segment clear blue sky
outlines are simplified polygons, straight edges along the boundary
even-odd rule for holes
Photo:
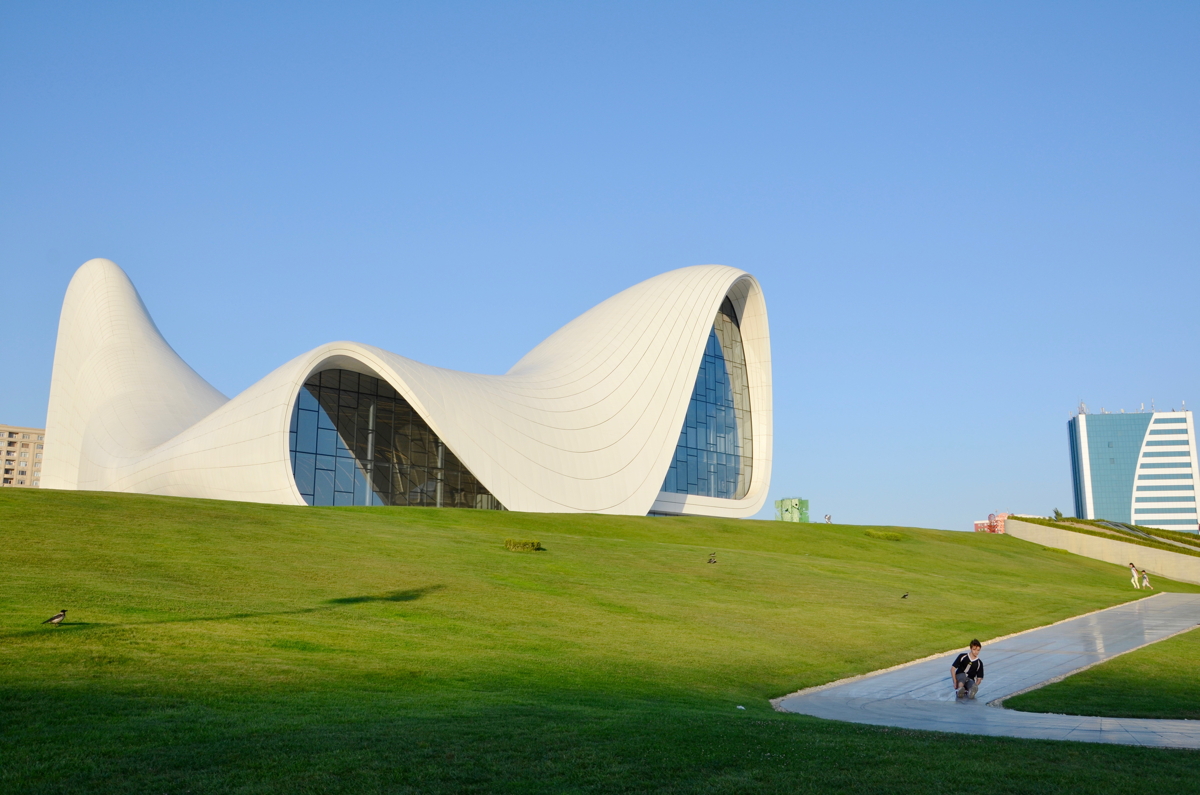
[[[43,424],[59,305],[72,271],[90,257],[111,257],[129,273],[167,339],[207,380],[231,397],[294,355],[336,338],[364,341],[431,364],[498,374],[556,328],[604,298],[664,270],[713,261],[752,271],[766,290],[773,336],[776,454],[771,497],[802,496],[837,520],[963,529],[992,510],[1071,511],[1065,420],[1081,397],[1095,410],[1200,402],[1196,364],[1200,259],[1200,5],[1194,3],[806,4],[692,3],[8,3],[0,9],[0,272],[5,300],[0,422]]]

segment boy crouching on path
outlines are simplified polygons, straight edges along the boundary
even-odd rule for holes
[[[974,700],[979,686],[982,682],[984,677],[984,665],[980,658],[981,644],[977,639],[973,639],[970,643],[969,651],[962,653],[957,657],[952,665],[951,672],[952,681],[957,697],[966,697]]]

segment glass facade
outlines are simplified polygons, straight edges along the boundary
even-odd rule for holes
[[[1086,421],[1087,445],[1094,514],[1088,518],[1116,521],[1130,521],[1132,517],[1132,496],[1135,477],[1139,468],[1138,459],[1152,419],[1151,413],[1134,413],[1130,414],[1088,414]],[[1152,466],[1142,463],[1141,468]]]
[[[1196,490],[1192,470],[1196,468],[1187,417],[1166,417],[1139,412],[1131,414],[1078,415],[1070,420],[1069,429],[1077,509],[1082,505],[1084,471],[1090,478],[1090,514],[1076,513],[1087,518],[1136,523],[1150,526],[1195,524],[1196,519],[1184,520],[1183,516],[1196,516]]]
[[[504,509],[442,442],[405,399],[383,380],[346,370],[327,370],[311,375],[299,393],[291,420],[290,443],[292,470],[297,487],[308,505],[404,505]]]
[[[661,489],[666,492],[734,499],[740,499],[748,493],[752,472],[752,421],[747,371],[738,318],[731,302],[726,297],[717,313],[700,365],[674,457]]]

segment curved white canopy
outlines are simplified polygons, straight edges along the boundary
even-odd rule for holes
[[[757,513],[765,501],[771,472],[771,370],[766,308],[758,282],[742,270],[714,265],[683,268],[651,278],[612,297],[561,328],[499,377],[436,368],[360,342],[331,342],[295,358],[230,400],[192,371],[162,337],[126,274],[110,260],[94,259],[81,266],[67,290],[59,326],[47,420],[48,451],[42,481],[43,488],[107,490],[286,504],[305,504],[293,481],[289,452],[289,422],[299,390],[311,373],[335,367],[386,379],[409,402],[457,457],[504,506],[517,511],[643,514],[654,511],[736,517]],[[715,313],[728,295],[740,318],[753,413],[753,473],[747,496],[735,500],[660,492],[680,431]]]

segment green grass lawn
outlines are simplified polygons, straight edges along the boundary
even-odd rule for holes
[[[427,509],[299,508],[111,494],[3,490],[0,503],[0,788],[4,792],[314,792],[948,792],[1182,792],[1200,780],[1200,752],[966,737],[843,724],[772,711],[767,699],[803,688],[1138,598],[1123,569],[1002,536],[888,527],[900,540],[867,536],[864,527],[698,519],[544,515]],[[539,539],[547,551],[516,553],[503,548],[507,538]],[[69,620],[56,629],[38,623],[65,606]],[[1156,579],[1160,590],[1200,590]]]
[[[1129,653],[1069,677],[1059,682],[1005,701],[1005,707],[1024,711],[1093,716],[1184,719],[1200,720],[1200,629],[1188,632]]]

